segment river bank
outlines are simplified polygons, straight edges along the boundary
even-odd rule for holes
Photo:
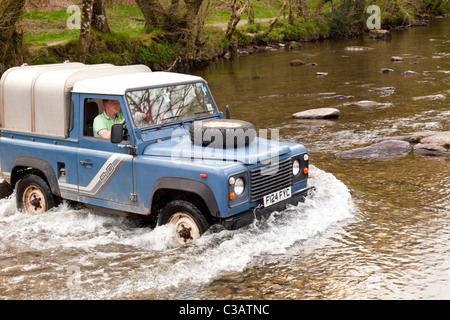
[[[267,18],[257,19],[251,24],[245,23],[245,18],[240,22],[232,39],[228,41],[223,39],[227,21],[206,24],[204,29],[201,43],[196,44],[195,48],[186,48],[183,44],[167,41],[157,32],[148,33],[142,32],[127,32],[128,25],[124,27],[119,25],[108,34],[92,32],[90,48],[86,63],[112,63],[117,65],[138,64],[146,64],[154,71],[166,70],[183,72],[207,62],[223,57],[228,58],[234,55],[250,54],[260,51],[276,50],[283,46],[293,49],[300,49],[303,43],[326,39],[349,38],[368,34],[368,29],[364,24],[365,20],[369,15],[364,13],[364,17],[344,18],[335,13],[323,13],[311,12],[307,18],[299,18],[290,23],[286,17],[281,16],[275,24],[271,32],[265,33],[272,19]],[[29,45],[28,55],[24,60],[29,64],[40,64],[61,62],[66,60],[75,61],[75,53],[77,45],[77,39],[73,39],[50,41]],[[419,27],[425,26],[432,19],[448,17],[450,13],[440,11],[436,13],[415,13],[412,20],[399,19],[395,12],[383,17],[383,22],[382,26],[389,29]],[[136,19],[132,28],[143,28],[143,20]],[[37,22],[27,18],[24,25],[32,25]],[[130,15],[134,12],[127,9],[126,14]],[[121,16],[122,20],[130,17]]]

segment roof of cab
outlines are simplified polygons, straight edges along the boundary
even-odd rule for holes
[[[124,95],[127,90],[143,88],[173,84],[200,81],[204,80],[201,77],[184,74],[167,72],[140,72],[142,73],[120,74],[89,79],[77,81],[73,87],[72,92],[81,93],[99,94],[118,95]]]

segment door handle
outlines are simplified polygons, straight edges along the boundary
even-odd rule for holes
[[[92,162],[80,161],[80,164],[84,166],[91,166],[94,164]]]

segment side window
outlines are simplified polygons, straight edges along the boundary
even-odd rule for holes
[[[129,138],[127,128],[121,108],[119,100],[113,99],[87,98],[84,101],[84,111],[83,132],[83,136],[109,141],[110,139],[110,131],[113,124],[122,124],[124,129],[123,136],[123,140],[127,141]]]
[[[84,124],[83,135],[86,136],[90,137],[94,137],[93,128],[93,123],[96,116],[103,112],[103,105],[100,99],[85,99],[84,106]]]

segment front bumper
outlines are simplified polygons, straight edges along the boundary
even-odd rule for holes
[[[293,194],[291,198],[285,200],[275,204],[268,207],[263,207],[262,203],[260,206],[241,213],[229,218],[222,220],[221,223],[227,230],[235,230],[253,223],[254,220],[267,215],[275,211],[280,211],[285,210],[288,204],[296,205],[300,202],[304,201],[305,197],[309,195],[311,191],[316,189],[313,187],[309,187],[301,190]]]

